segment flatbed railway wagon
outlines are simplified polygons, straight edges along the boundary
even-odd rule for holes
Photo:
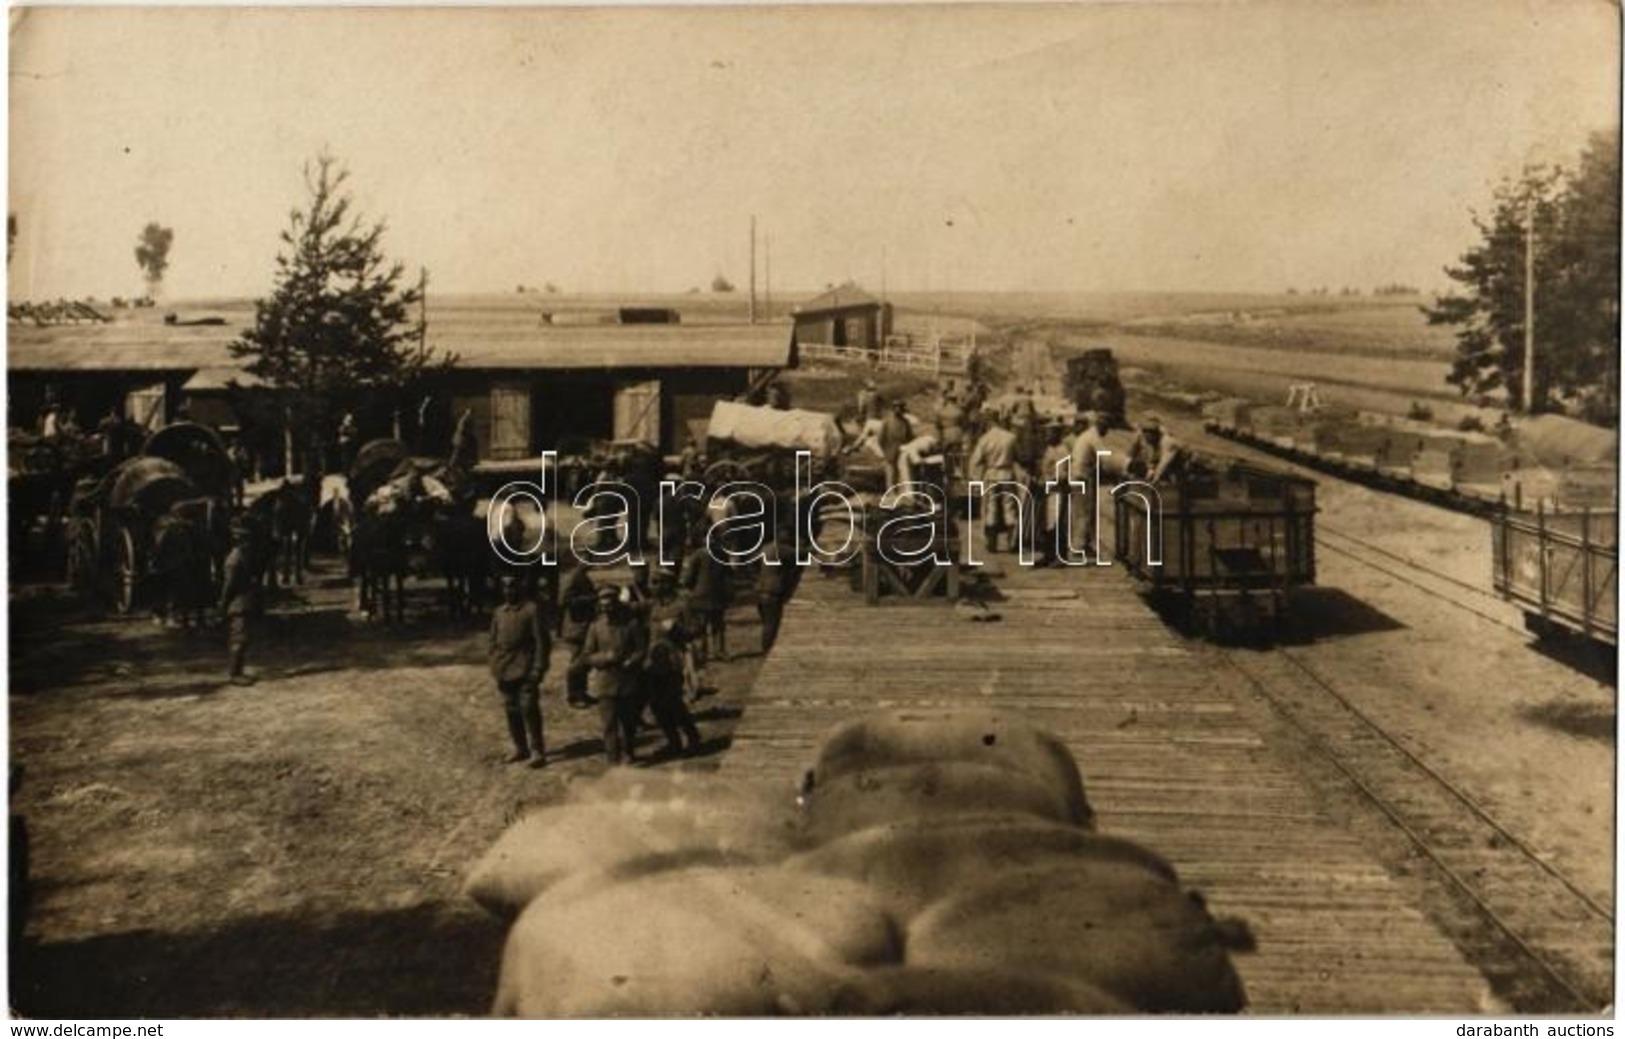
[[[1542,639],[1566,631],[1617,648],[1617,513],[1587,510],[1578,512],[1520,512],[1504,508],[1492,517],[1494,588],[1501,597],[1523,608],[1527,628]]]
[[[1115,555],[1155,602],[1181,621],[1215,637],[1256,637],[1277,631],[1285,615],[1289,592],[1315,582],[1314,527],[1316,484],[1311,480],[1242,463],[1193,463],[1182,480],[1149,491],[1129,485],[1114,491]]]

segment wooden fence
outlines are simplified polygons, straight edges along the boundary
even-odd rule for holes
[[[861,364],[883,370],[930,372],[934,374],[963,375],[968,371],[969,361],[976,351],[974,335],[962,336],[942,335],[929,342],[922,342],[910,336],[890,336],[879,348],[841,347],[817,343],[798,343],[799,354],[806,358]]]

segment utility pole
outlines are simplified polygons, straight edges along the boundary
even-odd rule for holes
[[[427,272],[426,267],[420,267],[420,318],[419,341],[419,361],[420,365],[425,361],[427,353],[426,345],[427,323]]]
[[[764,251],[764,278],[765,298],[764,302],[765,318],[770,323],[773,318],[773,314],[771,290],[771,240],[769,236],[764,235],[763,241]]]
[[[1535,209],[1534,195],[1532,190],[1526,198],[1525,229],[1525,298],[1523,387],[1524,414],[1532,416],[1535,403],[1534,314],[1534,235],[1533,224]]]
[[[749,252],[750,260],[749,296],[749,320],[751,324],[756,324],[756,219],[753,214],[750,218],[750,248]]]

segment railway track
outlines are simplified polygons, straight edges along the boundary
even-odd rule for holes
[[[1358,708],[1361,678],[1356,674],[1329,679],[1292,650],[1279,646],[1268,652],[1214,649],[1315,748],[1366,804],[1377,811],[1400,833],[1426,884],[1448,896],[1438,901],[1441,926],[1510,1006],[1525,1013],[1592,1013],[1613,1002],[1613,908],[1586,892],[1551,861],[1504,826],[1483,804],[1429,765],[1396,736]]]
[[[1317,517],[1315,535],[1317,545],[1429,596],[1434,599],[1521,635],[1527,634],[1523,626],[1516,622],[1517,612],[1492,592],[1430,568],[1421,563],[1351,534],[1333,528]]]

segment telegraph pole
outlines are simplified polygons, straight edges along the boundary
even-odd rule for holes
[[[1525,285],[1524,302],[1525,310],[1524,333],[1523,394],[1524,413],[1532,416],[1535,403],[1534,313],[1534,233],[1533,224],[1535,209],[1535,199],[1532,191],[1526,196],[1525,230]]]
[[[772,322],[773,314],[771,290],[771,238],[764,235],[763,241],[764,251],[764,281],[765,297],[764,304],[766,321]]]
[[[750,248],[749,253],[750,261],[749,298],[749,320],[751,324],[755,324],[757,319],[756,312],[756,219],[753,214],[750,218]]]

